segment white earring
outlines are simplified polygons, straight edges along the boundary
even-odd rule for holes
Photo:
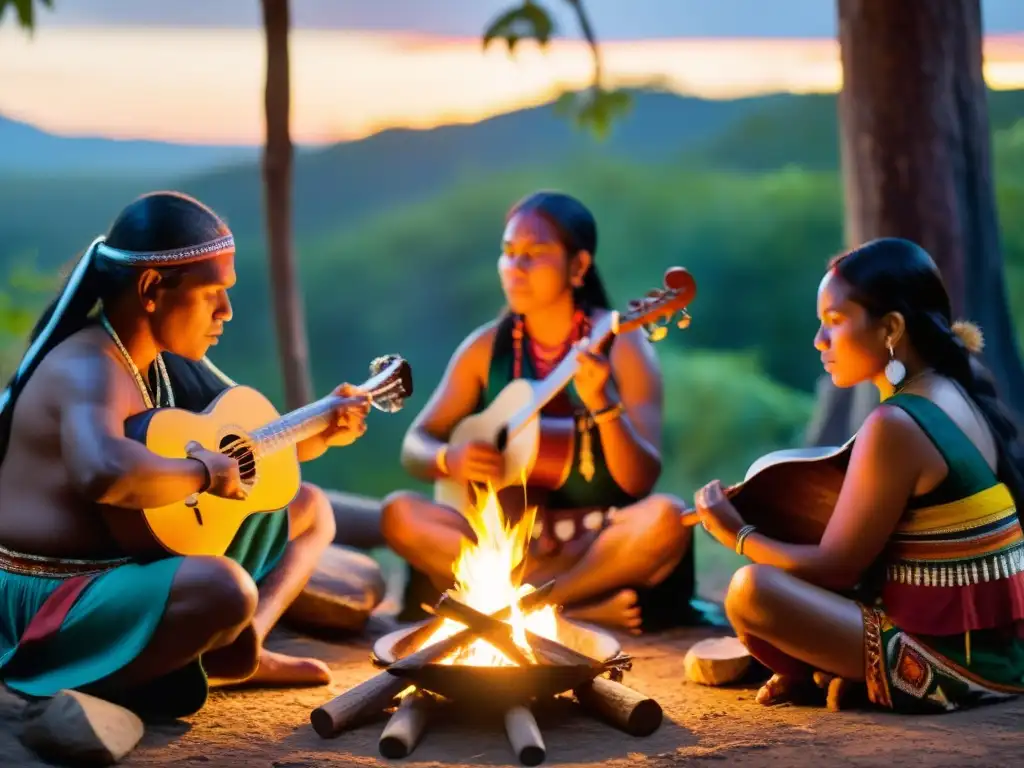
[[[894,388],[898,387],[905,377],[906,373],[906,369],[903,363],[895,358],[893,346],[891,341],[887,341],[886,344],[890,355],[890,359],[886,365],[884,371],[887,380]]]

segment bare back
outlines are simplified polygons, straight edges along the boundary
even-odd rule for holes
[[[107,528],[103,513],[108,508],[88,500],[75,483],[74,463],[82,453],[102,450],[103,444],[84,439],[69,445],[68,419],[101,418],[110,431],[123,436],[123,421],[146,408],[135,381],[102,329],[94,327],[78,332],[51,351],[34,372],[15,404],[8,451],[0,467],[0,545],[15,551],[44,556],[88,559],[114,557],[122,554]],[[82,412],[87,400],[92,416]],[[132,514],[120,508],[117,514]],[[85,435],[98,431],[85,429]]]
[[[960,428],[981,454],[991,469],[995,471],[998,459],[997,447],[990,427],[976,405],[957,383],[949,379],[934,377],[917,387],[909,387],[906,391],[924,396],[936,405]],[[923,464],[914,493],[916,497],[934,490],[945,479],[949,469],[943,457],[927,438],[921,445]]]

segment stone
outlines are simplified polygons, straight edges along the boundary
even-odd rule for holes
[[[383,600],[386,586],[382,571],[378,563],[367,555],[344,546],[330,545],[323,555],[305,587],[284,615],[284,620],[296,629],[320,631],[362,632],[374,608]]]
[[[101,766],[113,765],[131,752],[143,736],[144,727],[140,718],[128,710],[99,698],[71,690],[62,690],[52,697],[27,708],[21,736],[21,742],[44,758],[76,765]]]
[[[726,685],[742,678],[750,668],[753,658],[745,646],[735,637],[708,638],[698,642],[689,649],[684,658],[684,672],[688,680],[701,684],[711,686]]]

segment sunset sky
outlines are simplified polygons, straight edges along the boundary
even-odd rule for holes
[[[0,114],[61,134],[160,139],[196,143],[251,144],[262,140],[263,44],[257,0],[56,0],[54,12],[41,11],[39,30],[29,39],[7,15],[0,30]],[[570,15],[558,17],[564,37],[543,53],[527,45],[513,59],[499,46],[483,54],[477,35],[492,16],[516,0],[292,0],[294,31],[292,37],[293,129],[296,142],[311,143],[357,138],[390,126],[427,127],[445,122],[468,121],[547,100],[561,88],[584,85],[589,77],[590,59]],[[840,84],[834,1],[818,0],[589,0],[598,34],[605,40],[606,65],[613,84],[636,85],[657,81],[677,91],[718,99],[776,91],[835,91]],[[1024,1],[984,0],[987,81],[996,88],[1024,87]]]

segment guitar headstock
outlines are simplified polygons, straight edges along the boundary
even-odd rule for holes
[[[629,311],[620,314],[618,322],[619,334],[643,326],[648,333],[648,337],[653,343],[661,340],[668,334],[669,324],[675,319],[676,327],[683,329],[689,326],[691,318],[686,308],[696,296],[696,283],[693,277],[684,267],[672,267],[667,270],[663,279],[663,288],[650,291],[643,299],[629,301]]]
[[[399,355],[385,355],[372,360],[369,367],[371,378],[361,388],[370,394],[372,406],[387,413],[395,413],[402,409],[404,402],[413,392],[413,382],[411,365]]]

